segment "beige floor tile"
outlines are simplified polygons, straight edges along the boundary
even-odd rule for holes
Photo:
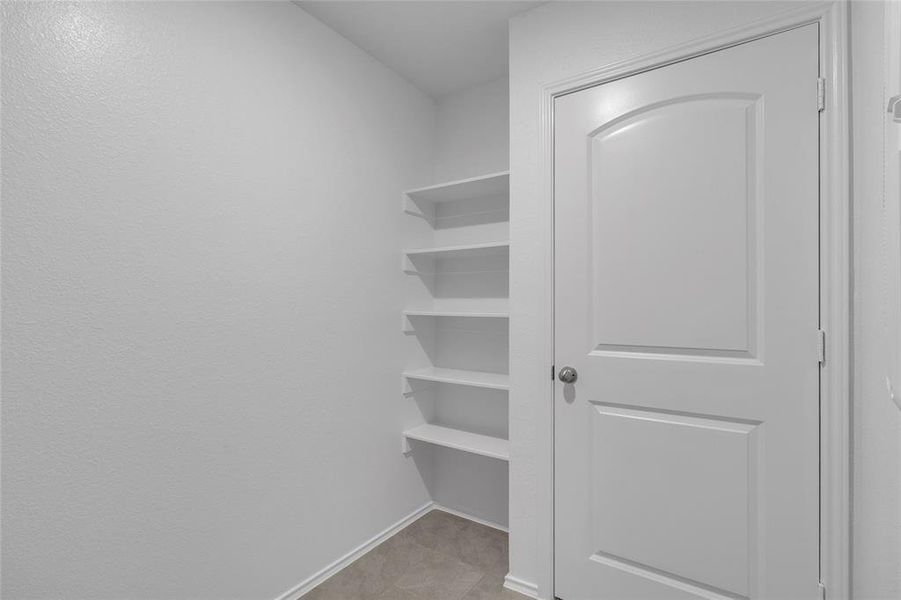
[[[356,571],[356,576],[363,578],[367,583],[367,588],[383,590],[396,581],[411,565],[415,564],[423,548],[409,538],[394,536],[354,563],[351,568]]]
[[[507,534],[503,532],[436,509],[415,522],[404,531],[409,536],[421,545],[456,558],[461,561],[482,569],[487,569],[502,561],[507,562]]]
[[[506,565],[507,559],[507,534],[498,530],[471,522],[465,522],[454,535],[439,539],[436,549],[483,570],[487,570],[502,562]]]
[[[507,534],[436,509],[424,516],[340,572],[305,596],[303,600],[522,600],[522,596],[502,589],[503,578],[507,571]]]
[[[399,589],[393,586],[381,594],[377,600],[427,600],[422,597],[407,591]]]
[[[468,522],[464,519],[439,510],[433,510],[413,523],[401,533],[410,537],[418,543],[426,547],[436,550],[442,545],[447,543],[447,538],[455,538]]]
[[[425,549],[406,537],[394,536],[365,555],[304,596],[304,600],[368,600],[378,598],[413,564],[417,561],[420,554]]]
[[[459,600],[473,588],[484,575],[483,571],[449,556],[424,547],[416,563],[411,565],[406,571],[394,584],[397,588],[410,592],[431,600]]]
[[[367,594],[361,581],[353,577],[347,576],[349,571],[345,570],[318,586],[302,597],[305,600],[369,600],[377,597],[377,594],[369,593]]]

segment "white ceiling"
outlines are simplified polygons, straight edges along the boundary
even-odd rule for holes
[[[512,16],[543,3],[534,1],[354,1],[316,0],[295,2],[302,8],[394,70],[408,81],[435,98],[504,76],[508,71],[508,44],[507,21]]]

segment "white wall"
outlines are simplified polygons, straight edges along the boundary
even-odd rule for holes
[[[885,600],[901,598],[901,413],[891,400],[885,384],[889,368],[888,336],[898,336],[897,307],[901,301],[888,284],[898,276],[900,256],[889,256],[889,238],[899,224],[889,222],[889,204],[901,201],[898,197],[886,198],[883,183],[883,134],[886,114],[883,81],[884,51],[883,2],[854,2],[852,6],[851,67],[852,74],[853,184],[855,257],[854,262],[854,358],[855,362],[854,387],[853,591],[856,600]],[[885,168],[899,168],[897,158]]]
[[[548,267],[543,250],[551,243],[542,237],[548,211],[542,202],[538,164],[539,141],[538,98],[540,86],[602,66],[646,54],[755,21],[792,7],[792,3],[750,2],[552,2],[512,19],[510,35],[511,53],[510,84],[511,108],[511,244],[515,250],[511,255],[511,445],[511,572],[514,577],[538,584],[544,598],[548,595],[550,583],[545,565],[547,538],[540,533],[541,520],[536,510],[546,509],[550,501],[539,485],[539,477],[547,471],[549,458],[535,452],[539,441],[538,425],[548,420],[550,396],[548,340],[546,336],[547,292],[544,287]],[[857,438],[892,435],[892,426],[871,424],[876,430],[857,428]],[[856,378],[866,369],[866,339],[856,345]],[[892,536],[883,534],[884,541],[872,549],[884,553],[898,565],[896,550],[887,547]],[[897,469],[897,463],[883,457],[874,475],[885,476],[887,469]]]
[[[437,104],[437,126],[435,144],[435,182],[460,179],[495,172],[507,170],[509,165],[509,108],[508,77],[499,79],[441,97]]]
[[[400,416],[396,409],[401,367],[399,237],[399,190],[430,182],[434,108],[432,100],[295,6],[287,3],[2,3],[3,167],[3,490],[3,598],[273,598],[428,500],[416,466],[400,454]]]

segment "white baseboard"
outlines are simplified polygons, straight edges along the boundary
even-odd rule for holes
[[[509,590],[526,596],[530,598],[537,599],[539,598],[537,585],[527,582],[515,577],[508,573],[505,577],[504,584],[504,588]]]
[[[440,510],[485,526],[505,532],[508,532],[508,528],[499,524],[479,518],[457,510],[449,508],[440,504],[434,503],[433,506],[433,510]]]
[[[435,508],[434,502],[428,502],[397,522],[319,571],[292,588],[277,597],[276,600],[296,600],[383,542],[394,535],[399,531]]]

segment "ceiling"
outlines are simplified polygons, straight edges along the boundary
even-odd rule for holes
[[[435,98],[504,76],[508,71],[508,43],[507,22],[509,18],[543,3],[531,1],[367,1],[304,0],[295,3],[392,69],[418,88]]]

